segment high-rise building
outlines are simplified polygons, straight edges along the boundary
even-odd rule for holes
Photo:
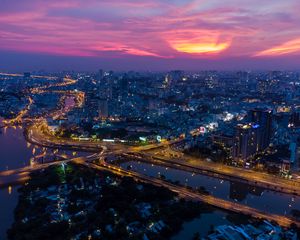
[[[261,94],[272,93],[270,92],[277,91],[275,90],[279,88],[278,87],[279,81],[275,79],[262,79],[257,81],[257,91]]]
[[[97,114],[98,105],[98,101],[96,93],[94,90],[95,89],[87,89],[85,93],[85,99],[84,103],[85,107],[84,106],[85,112],[86,114],[89,119],[90,120],[91,120],[96,117],[98,117]]]
[[[250,118],[249,121],[260,126],[262,132],[261,136],[259,140],[259,149],[260,151],[265,149],[269,146],[271,138],[272,132],[272,110],[268,109],[264,109],[256,108],[257,109],[250,110],[250,115],[249,113]]]
[[[186,80],[186,77],[184,77],[184,71],[179,70],[175,70],[170,72],[165,76],[164,83],[164,87],[170,87],[175,84],[177,84],[181,82]]]
[[[108,101],[105,99],[99,99],[98,102],[98,113],[100,118],[107,118],[108,116]]]
[[[289,120],[289,126],[295,128],[296,128],[300,127],[300,112],[298,111],[296,111],[292,113]]]
[[[104,72],[101,68],[96,75],[98,93],[98,97],[102,99],[111,99],[112,97],[113,81],[112,76],[112,72]]]
[[[245,161],[251,158],[259,149],[259,141],[261,137],[261,127],[257,124],[239,124],[236,130],[236,134],[235,143],[233,151],[233,158],[236,160],[241,160]]]
[[[104,75],[104,73],[103,69],[99,69],[98,73],[97,74],[97,80],[99,84],[100,84],[103,79]]]
[[[263,79],[264,80],[258,80],[257,83],[257,91],[262,94],[265,94],[269,89],[268,90],[269,85],[267,80]]]
[[[238,72],[237,73],[238,83],[241,84],[243,84],[248,83],[249,79],[249,72],[245,71],[240,71]]]

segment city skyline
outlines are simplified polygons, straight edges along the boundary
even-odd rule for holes
[[[300,31],[299,0],[64,0],[0,0],[0,202],[2,207],[0,218],[0,240],[59,240],[64,239],[89,240],[187,240],[278,239],[293,240],[300,239]]]
[[[178,70],[157,73],[128,71],[120,72],[99,70],[92,72],[73,71],[51,72],[0,72],[0,191],[3,213],[0,217],[0,238],[10,240],[23,239],[105,239],[109,240],[122,239],[162,240],[241,239],[247,234],[247,239],[264,239],[269,238],[296,240],[300,234],[300,84],[299,71],[205,71],[191,72]]]
[[[116,70],[168,70],[176,68],[187,70],[216,69],[223,70],[252,69],[298,69],[300,50],[300,31],[298,27],[300,20],[296,12],[300,5],[296,0],[283,1],[248,1],[243,3],[233,0],[224,2],[218,1],[163,1],[159,0],[149,1],[83,1],[79,0],[42,2],[35,0],[23,2],[12,1],[2,1],[0,23],[0,62],[4,70],[36,70],[40,69],[51,70],[73,69],[88,70],[96,69],[100,65],[104,68]]]

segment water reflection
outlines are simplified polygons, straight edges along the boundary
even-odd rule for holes
[[[247,199],[247,197],[249,194],[257,196],[262,196],[262,195],[265,190],[264,188],[247,185],[237,182],[230,182],[230,196],[229,194],[230,199],[234,199],[240,202],[242,202]]]
[[[14,216],[13,215],[13,211],[17,204],[19,195],[18,192],[18,186],[13,186],[9,187],[0,189],[0,239],[6,240],[6,232],[8,228],[9,228],[13,221]]]
[[[29,160],[32,155],[31,151],[33,150],[29,148],[28,148],[25,140],[23,136],[23,130],[19,128],[13,129],[15,128],[5,128],[1,136],[0,134],[0,144],[1,152],[0,167],[0,171],[17,168],[29,165]]]
[[[291,215],[292,210],[295,209],[300,210],[300,198],[295,196],[275,192],[241,183],[224,180],[213,177],[183,171],[178,169],[166,168],[161,166],[140,162],[130,161],[132,162],[122,163],[121,167],[125,169],[129,168],[140,173],[155,177],[162,177],[173,182],[177,182],[183,185],[192,187],[193,189],[204,188],[212,195],[216,197],[231,201],[239,202],[249,206],[269,213],[273,213],[281,215]]]
[[[34,145],[27,142],[24,137],[22,128],[6,128],[5,132],[0,136],[0,148],[1,152],[0,165],[0,171],[8,170],[41,163],[45,163],[53,161],[66,159],[77,156],[84,156],[88,153],[76,152],[68,150],[50,149]]]
[[[77,156],[84,156],[90,153],[67,151],[55,149],[50,149],[34,145],[27,142],[24,137],[22,126],[19,127],[7,127],[0,129],[0,153],[1,151],[0,160],[0,171],[19,168],[26,166],[58,160],[66,159]],[[13,219],[13,211],[18,201],[18,197],[17,186],[9,186],[4,188],[0,188],[0,239],[6,239],[6,231],[12,223]],[[1,127],[1,121],[0,124]]]
[[[204,213],[199,216],[199,217],[187,222],[183,224],[182,229],[175,236],[170,239],[173,240],[178,240],[187,239],[185,240],[193,239],[195,232],[199,232],[201,238],[207,236],[212,229],[212,226],[230,224],[230,220],[229,222],[227,218],[227,213],[219,210],[217,210],[211,213]]]

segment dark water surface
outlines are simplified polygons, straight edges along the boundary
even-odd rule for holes
[[[75,155],[75,152],[42,148],[42,147],[35,146],[27,142],[23,134],[23,128],[20,126],[18,127],[0,128],[0,171],[21,168],[27,166],[31,164],[37,164],[41,162],[46,162],[51,161],[60,157],[73,157],[73,152]],[[17,204],[18,200],[18,194],[17,190],[20,186],[8,186],[10,187],[0,188],[0,240],[6,239],[6,232],[8,228],[9,228],[13,221],[13,211]],[[76,156],[81,156],[88,155],[88,153],[76,153]],[[0,126],[2,126],[1,119],[0,120]]]
[[[212,195],[219,198],[225,199],[225,200],[238,202],[263,211],[269,213],[281,215],[291,215],[291,210],[294,209],[300,210],[300,197],[287,194],[284,194],[255,187],[245,184],[220,179],[200,174],[192,174],[192,173],[176,169],[167,168],[162,166],[155,165],[148,163],[131,161],[120,165],[125,169],[129,166],[135,171],[150,176],[156,176],[163,175],[168,180],[177,181],[184,185],[196,188],[203,187]]]

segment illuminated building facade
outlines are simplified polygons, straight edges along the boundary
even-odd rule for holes
[[[261,129],[261,135],[259,141],[259,149],[257,150],[261,151],[265,149],[269,146],[271,138],[272,132],[272,111],[268,109],[263,109],[255,108],[257,109],[250,110],[250,122],[254,123],[259,125]]]
[[[236,135],[234,147],[233,152],[233,158],[236,160],[241,160],[246,161],[252,157],[259,149],[260,145],[259,146],[262,131],[261,130],[261,126],[257,124],[239,124],[237,127],[236,131]]]

